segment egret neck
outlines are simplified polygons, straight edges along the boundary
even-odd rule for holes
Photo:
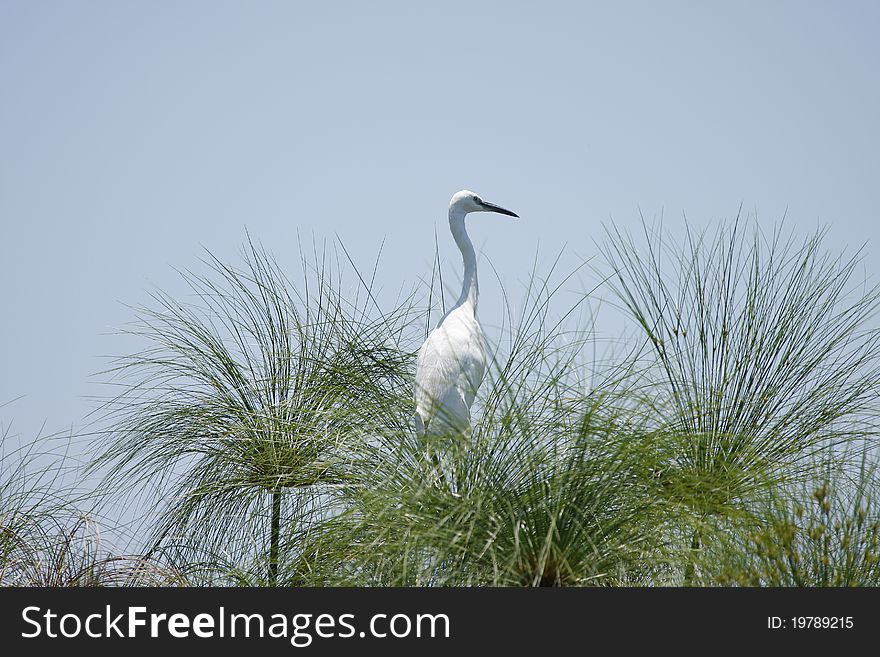
[[[465,223],[466,213],[450,208],[449,213],[449,226],[455,241],[462,255],[463,263],[463,280],[462,291],[455,307],[460,307],[467,303],[471,306],[474,314],[476,314],[478,293],[477,268],[475,250],[466,230]]]

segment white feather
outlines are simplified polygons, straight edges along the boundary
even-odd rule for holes
[[[449,210],[450,230],[462,254],[464,269],[462,291],[457,302],[430,333],[418,353],[415,382],[416,430],[421,436],[434,436],[465,433],[471,426],[470,409],[485,375],[487,359],[487,347],[484,334],[476,315],[478,295],[476,256],[465,226],[465,217],[470,212],[493,211],[517,217],[514,213],[484,202],[475,193],[464,190],[453,196]]]

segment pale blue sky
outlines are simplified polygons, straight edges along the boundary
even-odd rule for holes
[[[456,189],[468,188],[522,215],[515,225],[490,216],[469,222],[474,241],[512,286],[524,278],[538,242],[548,255],[567,242],[574,253],[590,257],[602,221],[636,226],[639,207],[649,218],[663,211],[670,225],[685,212],[696,225],[733,215],[740,203],[769,226],[788,208],[788,223],[806,232],[820,223],[832,225],[830,246],[840,248],[868,241],[869,265],[880,256],[877,191],[880,178],[880,3],[874,2],[437,2],[61,2],[0,0],[0,279],[3,283],[0,334],[0,402],[26,396],[0,410],[0,422],[27,438],[45,421],[48,432],[79,424],[91,405],[84,396],[102,393],[92,375],[130,344],[108,334],[133,317],[124,304],[143,303],[152,287],[183,293],[172,267],[196,267],[202,246],[233,259],[247,230],[292,268],[296,262],[296,232],[343,238],[358,259],[368,259],[387,237],[381,283],[392,290],[429,272],[435,225],[448,266],[460,268],[445,223],[447,202]],[[484,298],[495,290],[484,258]],[[493,323],[491,302],[480,309],[485,323]]]

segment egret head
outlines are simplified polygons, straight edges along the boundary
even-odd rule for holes
[[[513,212],[491,203],[485,201],[475,193],[468,190],[463,190],[456,193],[452,198],[450,204],[450,213],[453,214],[465,215],[472,212],[493,212],[515,217],[519,216]]]

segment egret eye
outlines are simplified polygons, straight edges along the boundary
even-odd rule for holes
[[[475,195],[474,200],[477,204],[481,204],[483,203],[481,199]]]

